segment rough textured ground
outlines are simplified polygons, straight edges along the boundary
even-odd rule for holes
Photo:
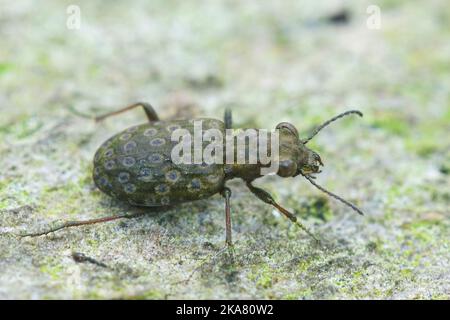
[[[0,298],[263,298],[284,299],[347,298],[450,299],[450,249],[449,245],[450,165],[450,12],[446,0],[422,2],[379,0],[382,16],[380,31],[366,28],[368,2],[282,1],[206,1],[199,5],[191,1],[138,1],[131,8],[124,2],[75,1],[81,8],[81,30],[66,29],[66,6],[74,1],[46,1],[33,6],[34,1],[0,2]],[[221,117],[225,106],[232,106],[236,127],[272,128],[280,121],[292,121],[304,135],[316,124],[349,107],[362,109],[366,117],[347,119],[322,132],[311,145],[321,154],[326,166],[317,181],[358,204],[368,214],[362,217],[322,194],[302,178],[282,179],[267,177],[257,183],[274,193],[278,201],[294,211],[323,241],[324,247],[317,247],[306,235],[248,192],[239,181],[231,183],[235,245],[234,262],[227,253],[217,254],[224,245],[223,200],[218,196],[160,213],[150,213],[142,218],[68,230],[37,238],[17,239],[10,233],[43,228],[54,219],[92,218],[114,213],[139,211],[105,196],[95,188],[91,178],[93,152],[106,138],[128,126],[146,121],[140,110],[96,124],[76,114],[100,114],[138,100],[150,101],[164,118],[203,116]],[[328,23],[326,17],[346,7],[352,15],[346,24]],[[76,262],[71,253],[81,253],[108,266]]]

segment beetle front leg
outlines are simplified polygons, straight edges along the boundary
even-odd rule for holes
[[[138,102],[123,108],[115,111],[99,116],[95,117],[95,121],[98,122],[103,120],[108,117],[122,113],[128,111],[137,107],[142,107],[144,110],[149,121],[150,122],[155,121],[159,121],[159,118],[156,112],[152,106],[148,103],[142,102]]]
[[[232,237],[231,222],[230,205],[231,191],[228,187],[224,187],[221,193],[222,195],[225,199],[225,212],[226,232],[226,244],[230,247],[232,247]]]
[[[279,205],[268,192],[260,188],[253,186],[251,182],[247,181],[246,184],[247,186],[253,194],[257,196],[258,198],[264,202],[273,206],[277,209],[289,219],[303,230],[316,241],[320,242],[303,224],[298,221],[297,217],[286,209]]]

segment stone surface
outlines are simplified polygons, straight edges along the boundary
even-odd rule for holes
[[[138,1],[131,8],[124,2],[75,1],[81,10],[81,29],[72,31],[66,27],[66,10],[71,1],[46,1],[36,6],[33,1],[0,3],[0,298],[93,298],[137,298],[160,299],[184,298],[365,299],[448,299],[450,295],[449,205],[450,201],[450,98],[450,15],[446,1],[420,2],[386,0],[377,2],[381,9],[381,30],[369,30],[366,23],[369,2],[307,1],[226,1],[194,2]],[[92,182],[92,159],[96,149],[105,139],[125,128],[145,121],[143,112],[138,110],[96,124],[80,115],[104,113],[138,100],[150,101],[164,118],[205,116],[221,118],[225,106],[232,106],[236,127],[274,128],[280,121],[294,122],[303,136],[317,124],[339,112],[355,107],[363,111],[366,117],[346,119],[323,131],[310,145],[321,154],[326,166],[318,182],[359,205],[367,214],[362,217],[324,195],[302,178],[289,179],[265,178],[258,182],[289,208],[324,242],[319,248],[304,233],[249,193],[240,181],[232,181],[232,214],[235,245],[234,260],[224,250],[224,203],[220,196],[129,220],[64,230],[47,236],[19,239],[12,233],[42,229],[56,219],[88,219],[116,213],[143,211],[117,202],[98,191]],[[337,24],[326,19],[343,8],[350,10],[349,21]],[[107,267],[73,258],[74,252],[96,260]]]

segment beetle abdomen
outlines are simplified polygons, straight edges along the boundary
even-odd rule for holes
[[[177,121],[160,121],[131,127],[107,140],[97,151],[94,160],[94,180],[99,189],[113,197],[127,201],[131,204],[145,206],[163,206],[206,198],[222,190],[224,183],[224,166],[220,164],[175,164],[171,158],[172,149],[179,141],[171,142],[171,133],[177,129],[187,129],[193,138],[193,125],[191,121],[183,120]],[[224,123],[214,119],[198,119],[203,121],[203,129],[214,128],[224,132]]]

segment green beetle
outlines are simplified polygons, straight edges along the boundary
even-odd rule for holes
[[[240,178],[244,180],[249,190],[261,200],[275,207],[288,218],[317,240],[297,219],[293,214],[278,204],[268,192],[253,185],[253,181],[262,176],[261,169],[269,165],[258,161],[253,164],[235,162],[207,163],[175,163],[172,158],[172,152],[176,142],[171,139],[172,133],[181,128],[189,135],[194,135],[194,120],[181,120],[161,121],[150,104],[139,102],[114,112],[95,118],[98,121],[137,107],[142,107],[147,115],[148,123],[131,127],[113,136],[101,145],[94,156],[93,178],[97,187],[110,196],[136,206],[165,207],[196,200],[204,199],[219,193],[225,198],[226,228],[226,244],[232,245],[231,228],[230,205],[231,190],[225,186],[227,181],[234,178]],[[342,117],[352,114],[362,115],[360,111],[352,110],[338,115],[321,125],[306,139],[300,139],[297,129],[291,123],[283,122],[276,126],[279,137],[279,156],[277,160],[277,175],[281,177],[294,177],[300,174],[322,191],[349,206],[359,213],[363,214],[359,208],[320,186],[313,180],[323,164],[320,155],[305,146],[319,131],[332,122]],[[124,214],[83,221],[69,221],[43,232],[28,234],[23,236],[34,236],[46,234],[63,228],[109,221],[122,218],[130,218],[135,215]],[[204,130],[213,129],[225,134],[226,129],[232,129],[231,111],[227,110],[223,121],[207,118],[200,119]],[[245,146],[247,153],[249,145]]]

